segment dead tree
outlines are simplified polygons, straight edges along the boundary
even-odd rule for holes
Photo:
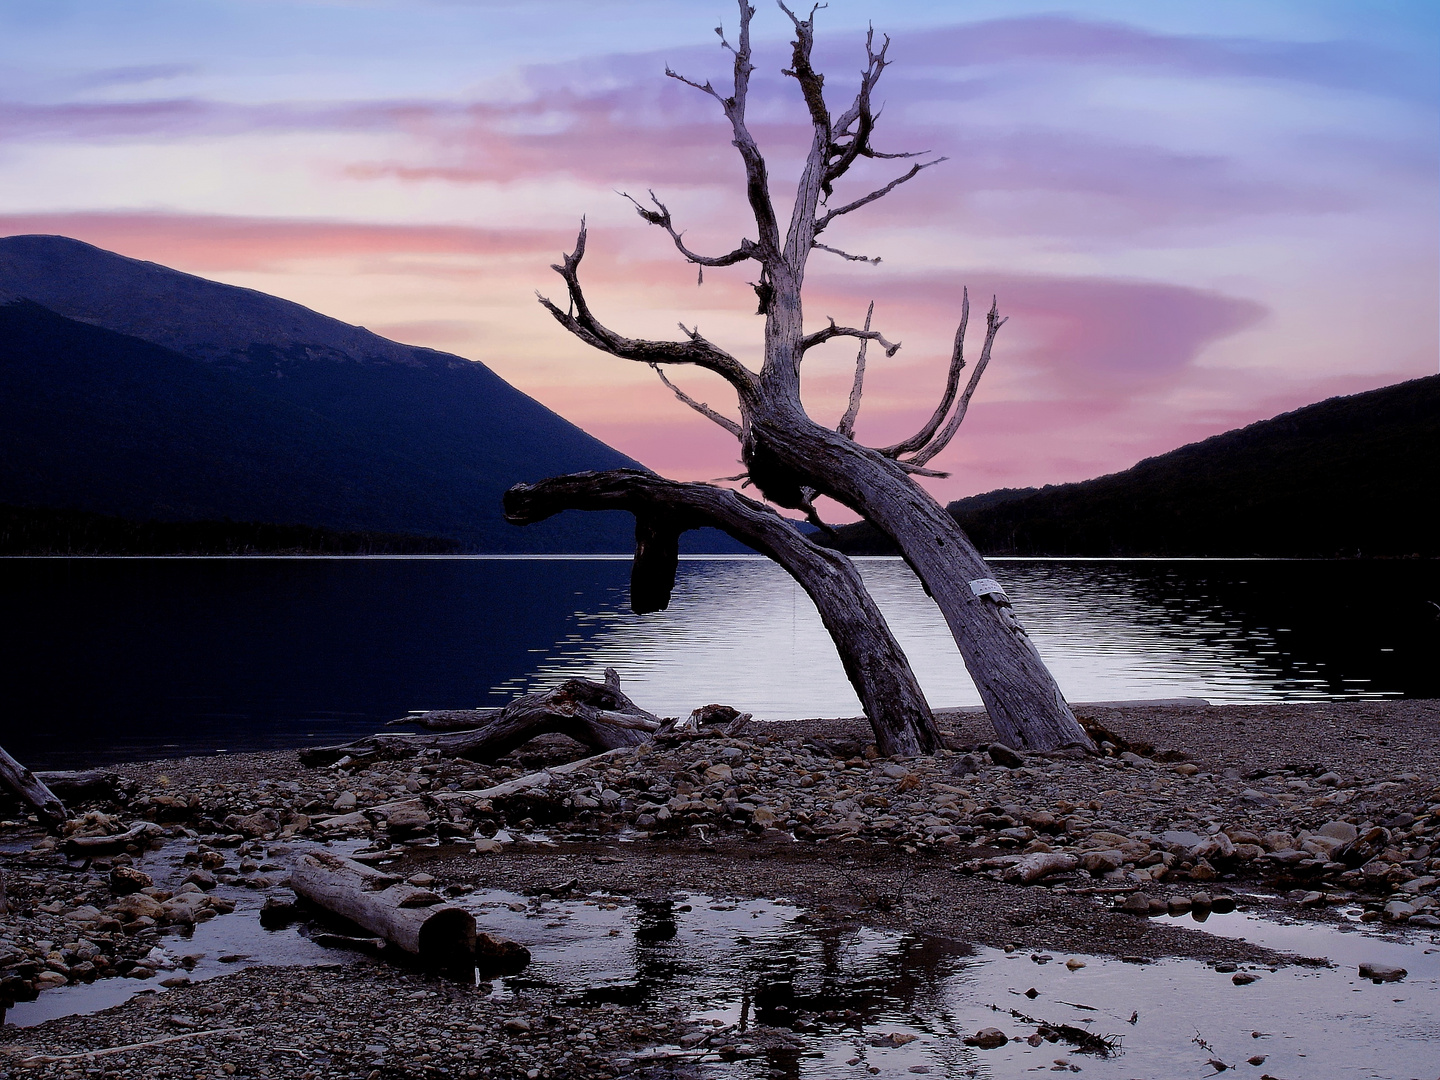
[[[914,756],[935,751],[941,743],[934,719],[905,655],[847,557],[812,543],[772,509],[731,490],[710,485],[678,482],[631,469],[559,476],[533,485],[517,485],[505,493],[506,519],[517,524],[532,524],[567,509],[597,510],[624,509],[635,514],[636,552],[632,567],[631,604],[637,615],[668,608],[678,564],[678,541],[682,531],[709,526],[720,529],[780,564],[809,594],[834,642],[848,677],[872,725],[879,753],[894,756]]]
[[[992,302],[983,347],[963,393],[960,389],[969,300],[964,298],[944,392],[930,419],[912,437],[886,447],[866,447],[852,436],[862,393],[866,347],[873,340],[891,357],[900,348],[875,329],[841,326],[833,321],[806,333],[801,292],[808,260],[816,249],[850,260],[864,259],[819,241],[833,223],[888,194],[944,158],[918,160],[889,183],[852,199],[833,199],[835,185],[858,160],[921,157],[875,149],[873,92],[888,62],[888,37],[876,51],[873,31],[866,37],[867,62],[853,101],[836,116],[825,99],[823,76],[811,66],[815,12],[802,19],[782,4],[796,31],[787,75],[797,80],[814,132],[784,232],[772,201],[767,164],[747,125],[746,110],[752,63],[750,24],[755,8],[739,0],[739,33],[733,46],[720,30],[721,45],[733,55],[733,84],[728,94],[667,69],[666,74],[715,99],[727,120],[745,169],[747,199],[757,233],[726,253],[710,257],[691,250],[664,204],[652,194],[650,205],[632,199],[640,216],[666,233],[683,258],[701,269],[757,263],[758,314],[764,317],[764,360],[758,373],[683,323],[683,341],[643,340],[625,337],[600,321],[586,300],[578,274],[587,241],[583,222],[574,250],[555,268],[566,284],[569,302],[562,307],[541,296],[540,301],[563,327],[586,343],[615,357],[650,364],[681,400],[737,436],[747,476],[768,501],[818,520],[813,500],[823,494],[854,510],[890,537],[940,608],[1000,738],[1012,746],[1042,750],[1067,745],[1092,746],[980,555],[945,509],[912,479],[915,475],[944,476],[925,467],[955,437],[1003,321]],[[812,420],[800,401],[800,365],[810,350],[839,337],[861,342],[850,405],[835,429]],[[694,365],[721,376],[737,394],[739,421],[691,398],[664,375],[661,365]]]

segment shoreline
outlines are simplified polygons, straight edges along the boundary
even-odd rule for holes
[[[607,896],[623,910],[691,893],[796,905],[818,926],[855,926],[984,948],[1154,960],[1177,956],[1216,965],[1287,965],[1301,960],[1152,914],[1203,902],[1272,917],[1336,924],[1361,918],[1399,934],[1435,933],[1440,834],[1440,700],[1365,701],[1217,706],[1192,702],[1080,705],[1075,711],[1116,742],[1105,760],[1031,755],[1010,769],[991,760],[984,714],[961,709],[936,712],[950,748],[931,759],[876,759],[864,720],[808,720],[755,724],[732,738],[699,738],[627,752],[499,798],[474,794],[583,755],[559,736],[540,739],[493,766],[428,757],[306,769],[292,750],[127,762],[112,767],[135,789],[124,802],[89,807],[87,831],[116,832],[135,820],[152,820],[170,833],[165,850],[182,856],[192,906],[223,895],[285,898],[286,860],[301,844],[342,842],[370,849],[389,872],[459,897],[497,889],[518,897]],[[0,827],[0,866],[8,875],[12,912],[0,942],[0,974],[60,985],[119,972],[148,983],[145,957],[186,929],[157,916],[149,926],[118,922],[108,874],[145,853],[67,864],[61,853],[13,820]],[[339,1024],[346,996],[402,986],[443,996],[460,992],[432,976],[383,965],[346,963],[337,969],[255,968],[165,990],[166,1010],[193,999],[196,1010],[261,977],[281,987],[323,978],[339,995],[321,1008],[323,1022]],[[150,1013],[143,995],[104,1013],[0,1030],[0,1054],[74,1052],[102,1037],[123,1042]],[[639,1035],[606,1035],[609,1057],[558,1075],[628,1075],[612,1065],[636,1039],[679,1038],[674,1015],[633,1016]],[[1024,885],[1008,879],[1026,854],[1069,856],[1074,868]],[[85,935],[107,950],[108,972],[64,944]],[[201,1039],[177,1058],[211,1061]],[[536,990],[537,1008],[562,1010],[558,997]],[[50,943],[53,955],[35,956],[34,942]],[[417,1067],[383,1076],[435,1075]],[[34,1075],[69,1075],[52,1063]]]

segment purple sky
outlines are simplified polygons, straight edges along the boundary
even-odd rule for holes
[[[859,323],[874,299],[876,326],[905,346],[894,359],[875,358],[858,436],[879,444],[909,433],[932,409],[964,286],[1011,317],[961,435],[934,464],[955,474],[931,486],[944,499],[1004,486],[1079,480],[1288,408],[1437,371],[1437,154],[1440,18],[1433,4],[1286,2],[1173,5],[1109,2],[837,3],[819,14],[817,56],[834,103],[852,92],[868,16],[893,37],[878,146],[935,151],[951,159],[827,232],[828,243],[884,259],[879,266],[849,264],[817,251],[808,280],[807,321]],[[124,5],[40,0],[0,5],[0,232],[62,232],[123,253],[284,296],[398,339],[472,356],[606,441],[672,476],[701,479],[736,472],[731,438],[673,401],[648,369],[599,355],[567,337],[533,300],[561,290],[549,267],[587,213],[592,227],[586,266],[592,303],[613,327],[636,336],[673,336],[679,320],[754,361],[761,331],[744,267],[696,276],[614,192],[657,190],[698,249],[729,250],[748,227],[737,159],[714,103],[663,76],[665,65],[718,83],[727,68],[711,27],[736,23],[729,3],[287,3],[280,0],[138,0]],[[771,164],[776,202],[785,205],[808,135],[793,83],[781,76],[789,21],[761,3],[751,121]],[[843,408],[854,350],[839,343],[807,361],[807,406],[832,423]],[[734,400],[719,380],[686,369],[675,376],[694,396],[729,410]],[[882,161],[857,170],[841,198],[897,171]]]

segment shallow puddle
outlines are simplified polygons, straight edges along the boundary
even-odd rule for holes
[[[18,1002],[3,1014],[3,1022],[25,1028],[62,1016],[91,1014],[117,1005],[141,993],[165,993],[160,981],[182,976],[196,982],[260,964],[283,966],[315,966],[354,962],[354,955],[322,947],[310,941],[295,926],[270,930],[261,926],[259,912],[265,894],[235,885],[219,884],[210,893],[235,901],[235,911],[197,924],[191,935],[167,934],[160,938],[152,955],[158,974],[152,979],[142,980],[114,977],[46,990],[31,1002]],[[186,845],[172,844],[146,855],[136,864],[160,886],[175,889],[192,868],[182,864]],[[193,963],[182,964],[182,958],[193,958]]]
[[[1351,1077],[1432,1080],[1440,1067],[1440,947],[1424,936],[1404,943],[1347,927],[1272,922],[1242,913],[1214,917],[1198,929],[1333,962],[1334,967],[1241,965],[1238,973],[1256,980],[1237,986],[1233,974],[1196,961],[1172,959],[1146,964],[1071,954],[1009,953],[894,932],[811,923],[797,907],[758,901],[722,901],[696,894],[669,901],[616,906],[593,898],[532,903],[510,893],[482,892],[465,899],[486,926],[529,945],[534,958],[523,974],[497,982],[496,993],[510,994],[541,983],[566,988],[575,1003],[679,1006],[692,1016],[733,1028],[712,1044],[745,1047],[747,1029],[760,1024],[797,1029],[802,1046],[724,1062],[717,1053],[654,1047],[647,1060],[657,1066],[687,1060],[704,1072],[737,1077],[862,1077],[871,1075],[1012,1076],[1031,1071],[1082,1072],[1112,1078],[1214,1075],[1217,1061],[1259,1078]],[[1106,1058],[1060,1042],[1015,1042],[987,1051],[962,1042],[982,1027],[998,1027],[1011,1037],[1029,1037],[1037,1028],[1012,1013],[1113,1038],[1118,1049]],[[1407,967],[1404,982],[1378,985],[1357,975],[1362,960]]]
[[[1333,966],[1241,967],[1235,974],[1192,960],[1169,959],[1147,964],[1073,954],[1007,953],[924,936],[813,921],[802,909],[780,902],[727,899],[698,894],[639,901],[599,896],[544,900],[484,889],[456,900],[475,913],[482,929],[525,943],[533,957],[525,971],[493,981],[490,992],[500,999],[545,985],[576,1006],[673,1007],[720,1030],[707,1047],[655,1047],[632,1058],[632,1069],[648,1076],[691,1074],[748,1078],[865,1078],[879,1076],[1010,1077],[1030,1072],[1071,1072],[1116,1079],[1216,1075],[1215,1061],[1257,1079],[1367,1078],[1435,1080],[1440,1064],[1440,950],[1432,932],[1400,939],[1351,926],[1277,922],[1240,912],[1167,922],[1308,957],[1326,957]],[[223,884],[218,891],[238,901],[236,912],[201,923],[191,936],[160,939],[172,966],[154,981],[115,979],[43,992],[37,1001],[18,1004],[5,1019],[21,1026],[110,1007],[177,974],[199,981],[251,964],[313,965],[351,962],[354,954],[319,947],[294,928],[266,931],[258,922],[261,893]],[[1087,1053],[1063,1041],[1029,1045],[1038,1020],[1111,1039],[1113,1054]],[[1380,985],[1359,977],[1358,964],[1367,961],[1406,967],[1405,981]],[[181,851],[159,852],[144,864],[159,883],[179,880]],[[987,1026],[1001,1029],[1012,1041],[988,1051],[964,1044],[964,1038]],[[793,1031],[793,1046],[754,1044],[756,1025]],[[177,968],[184,956],[199,956],[190,972]],[[1237,986],[1234,974],[1256,978]]]

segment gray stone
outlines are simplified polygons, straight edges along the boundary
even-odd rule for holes
[[[1006,768],[1018,768],[1024,765],[1024,757],[1002,742],[991,742],[988,748],[989,755],[994,763]]]
[[[1317,831],[1319,835],[1336,839],[1344,843],[1348,843],[1358,838],[1358,830],[1356,826],[1348,822],[1336,820],[1326,823]]]
[[[1377,983],[1396,982],[1405,978],[1409,974],[1406,968],[1378,963],[1367,963],[1359,964],[1359,973],[1361,977],[1370,979]]]

